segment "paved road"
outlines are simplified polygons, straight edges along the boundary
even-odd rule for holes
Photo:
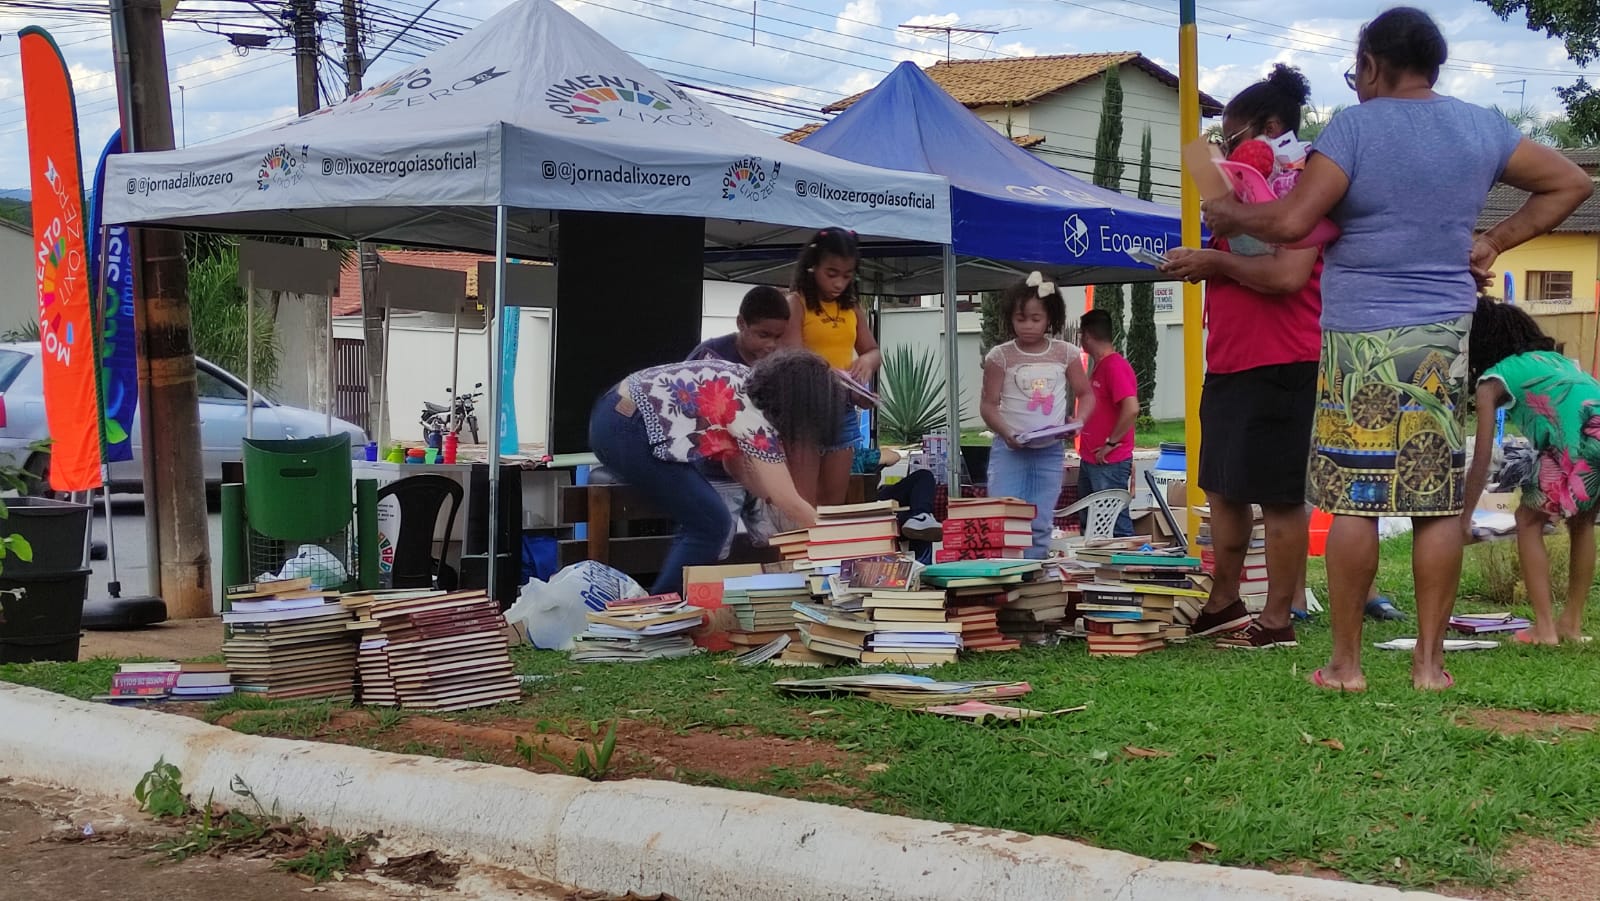
[[[150,593],[143,498],[138,495],[114,495],[112,501],[117,570],[124,598]],[[221,541],[220,515],[214,507],[208,517],[208,526],[214,585],[220,593]],[[89,588],[90,598],[107,598],[111,569],[109,559],[92,562],[93,573]],[[97,502],[96,515],[92,526],[93,538],[106,541],[108,533],[102,500]]]

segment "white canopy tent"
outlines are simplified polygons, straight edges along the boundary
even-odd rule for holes
[[[804,231],[838,225],[864,236],[949,245],[949,183],[939,176],[880,169],[833,158],[759,132],[677,90],[550,0],[521,0],[414,66],[357,96],[284,125],[189,149],[116,155],[108,162],[104,222],[228,232],[295,235],[490,251],[496,258],[489,408],[497,411],[502,389],[499,361],[507,256],[553,259],[559,210],[704,217],[706,247],[720,250],[798,242]],[[498,522],[500,423],[490,415],[490,522]],[[495,585],[498,528],[489,528],[489,585]]]

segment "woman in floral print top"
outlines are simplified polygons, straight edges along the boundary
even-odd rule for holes
[[[1470,537],[1471,514],[1485,486],[1495,427],[1494,410],[1505,406],[1509,420],[1528,438],[1537,454],[1537,463],[1522,490],[1521,503],[1516,513],[1518,545],[1525,585],[1536,616],[1532,628],[1518,639],[1541,644],[1580,640],[1583,606],[1593,580],[1596,555],[1594,527],[1600,500],[1600,384],[1570,359],[1556,352],[1554,343],[1524,310],[1481,297],[1470,329],[1470,370],[1477,384],[1478,428],[1474,457],[1468,474],[1466,504],[1462,525]],[[1568,599],[1559,621],[1553,618],[1550,568],[1543,537],[1546,523],[1564,519],[1571,539]]]
[[[717,359],[674,362],[633,373],[597,401],[590,422],[590,447],[604,466],[641,491],[677,523],[677,534],[651,593],[681,590],[683,567],[717,562],[733,524],[724,502],[696,464],[717,461],[752,494],[767,501],[796,528],[811,526],[816,510],[798,494],[785,464],[785,448],[817,448],[831,438],[831,430],[849,404],[843,389],[821,357],[803,350],[785,350],[765,358],[753,368]]]

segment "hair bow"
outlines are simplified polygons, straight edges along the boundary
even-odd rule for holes
[[[1045,280],[1043,275],[1037,271],[1033,271],[1027,278],[1026,283],[1029,287],[1033,287],[1037,289],[1039,298],[1046,298],[1057,292],[1056,285],[1052,282]]]

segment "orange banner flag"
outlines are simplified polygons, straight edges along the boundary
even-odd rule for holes
[[[28,144],[41,352],[46,414],[50,437],[50,487],[58,491],[83,491],[101,486],[101,455],[96,374],[96,346],[91,305],[81,167],[74,97],[66,65],[54,40],[42,29],[28,26],[19,33]]]

